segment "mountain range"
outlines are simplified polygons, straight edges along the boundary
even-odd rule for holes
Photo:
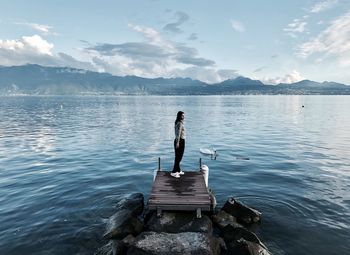
[[[102,73],[66,67],[48,67],[32,64],[28,64],[21,66],[12,66],[10,67],[0,66],[0,95],[92,95],[96,94],[111,95],[238,95],[281,94],[294,94],[298,95],[302,94],[341,95],[350,95],[350,86],[334,82],[317,82],[309,80],[303,80],[295,83],[272,85],[265,84],[260,81],[240,76],[234,79],[226,80],[220,83],[210,84],[201,81],[188,78],[145,78],[134,76],[114,76],[108,73]]]

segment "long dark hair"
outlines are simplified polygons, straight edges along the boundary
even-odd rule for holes
[[[184,112],[182,111],[178,111],[176,120],[175,121],[175,126],[180,120],[181,122],[181,117],[183,113],[184,115]]]

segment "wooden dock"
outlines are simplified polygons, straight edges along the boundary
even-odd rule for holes
[[[152,190],[148,202],[149,210],[157,210],[157,214],[160,218],[162,210],[168,210],[172,211],[176,210],[183,211],[196,211],[199,218],[201,217],[201,211],[210,211],[212,207],[211,197],[207,187],[206,186],[203,174],[199,171],[193,172],[187,172],[179,178],[175,178],[170,175],[170,172],[161,171],[157,171],[157,174],[153,183]]]

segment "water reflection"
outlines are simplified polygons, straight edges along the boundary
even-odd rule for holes
[[[185,170],[197,170],[199,157],[210,167],[209,185],[213,188],[220,206],[224,203],[228,196],[233,195],[263,212],[263,223],[258,230],[260,235],[274,254],[327,254],[334,251],[338,254],[345,254],[350,248],[344,240],[350,235],[350,199],[349,194],[350,136],[349,97],[297,96],[247,96],[151,97],[1,97],[0,104],[0,190],[2,195],[0,199],[0,251],[5,254],[32,253],[55,253],[59,250],[66,254],[88,253],[102,244],[103,223],[114,211],[114,204],[124,195],[134,191],[149,193],[154,170],[157,166],[157,158],[162,157],[162,169],[171,169],[173,162],[173,124],[178,110],[186,111],[187,144],[183,165]],[[211,160],[200,154],[199,149],[216,147],[219,153],[217,160]],[[238,155],[249,160],[238,160]]]

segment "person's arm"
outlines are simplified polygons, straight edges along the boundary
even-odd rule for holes
[[[176,126],[177,131],[176,142],[176,148],[179,148],[180,139],[181,137],[182,127],[182,123],[180,122],[178,122]]]

